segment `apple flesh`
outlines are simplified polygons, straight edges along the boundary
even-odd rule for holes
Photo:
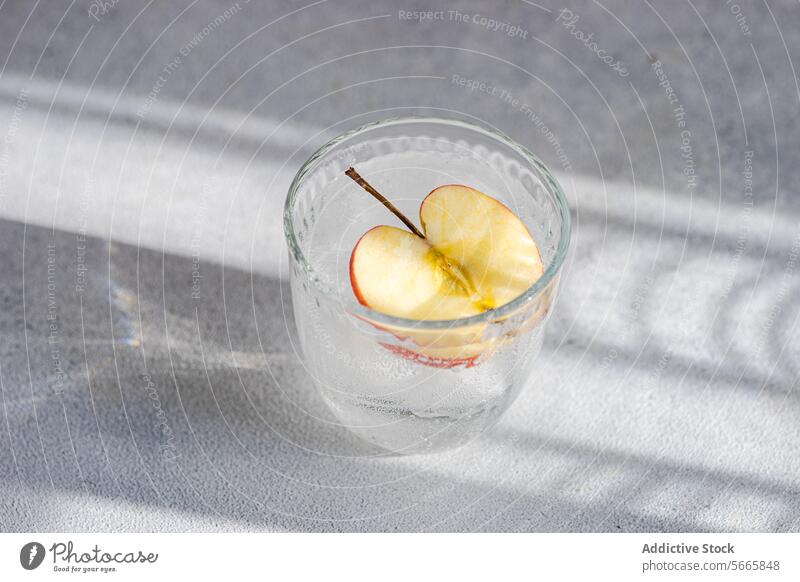
[[[425,238],[392,226],[378,226],[365,233],[355,246],[350,259],[350,280],[356,297],[360,303],[376,311],[395,317],[431,321],[461,319],[504,305],[525,292],[543,274],[543,265],[538,248],[524,223],[505,205],[473,188],[461,185],[448,185],[434,189],[420,205],[420,220]],[[444,330],[390,329],[396,335],[414,340],[415,349],[392,346],[391,351],[425,364],[443,367],[474,364],[478,356],[492,349],[488,342],[481,339],[484,325],[475,325]]]

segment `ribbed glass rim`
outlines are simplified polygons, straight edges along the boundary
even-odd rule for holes
[[[571,236],[571,218],[569,206],[562,189],[547,166],[533,153],[498,130],[459,119],[435,116],[407,116],[390,118],[365,124],[331,139],[314,152],[298,171],[290,186],[284,206],[284,232],[290,253],[306,274],[309,281],[325,295],[337,294],[321,281],[305,257],[295,235],[292,212],[299,188],[305,178],[313,172],[328,152],[340,144],[374,130],[390,126],[416,124],[438,124],[458,127],[470,131],[480,133],[512,149],[525,158],[538,170],[555,196],[560,217],[561,234],[555,255],[540,278],[517,298],[503,305],[469,317],[447,320],[419,320],[392,316],[373,310],[354,301],[352,311],[355,315],[373,322],[393,327],[436,330],[480,324],[504,318],[519,310],[539,295],[555,277],[566,258]]]

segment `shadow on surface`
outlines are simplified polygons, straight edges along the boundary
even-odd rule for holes
[[[639,515],[619,506],[610,515],[606,500],[595,507],[573,500],[547,485],[540,494],[476,482],[471,477],[455,478],[437,470],[419,470],[413,458],[382,458],[334,423],[292,350],[286,285],[273,278],[256,276],[240,271],[202,263],[199,299],[192,298],[194,261],[93,239],[86,242],[84,279],[79,279],[75,235],[29,226],[3,222],[3,238],[18,251],[3,255],[5,305],[22,284],[21,244],[25,240],[23,329],[14,308],[1,315],[3,395],[7,426],[3,439],[4,488],[29,492],[4,507],[5,519],[15,530],[63,530],[60,520],[39,513],[28,495],[64,492],[161,508],[164,529],[187,528],[185,517],[171,521],[176,514],[190,513],[209,519],[222,517],[256,528],[300,530],[470,530],[521,499],[537,507],[499,525],[498,529],[552,531],[593,527],[647,531],[693,531],[702,529],[681,518],[668,519]],[[514,453],[539,464],[540,442],[519,441]],[[579,463],[591,463],[597,452],[581,450]],[[465,453],[455,451],[438,457],[444,463]],[[564,519],[577,514],[584,516],[579,525]],[[55,333],[47,315],[57,314]],[[466,510],[464,500],[482,500]],[[558,454],[575,457],[575,448]]]

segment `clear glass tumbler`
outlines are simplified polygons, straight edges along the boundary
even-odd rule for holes
[[[289,190],[284,213],[285,234],[288,242],[293,310],[304,362],[332,410],[343,424],[369,442],[398,453],[419,453],[462,445],[495,423],[530,380],[541,346],[545,324],[553,306],[561,268],[570,244],[570,214],[565,195],[547,167],[535,156],[499,132],[458,119],[417,117],[385,120],[349,132],[322,146],[300,169]],[[459,183],[471,186],[505,203],[526,225],[540,249],[545,270],[541,278],[521,296],[503,306],[469,317],[448,321],[412,320],[388,316],[357,303],[349,279],[349,257],[359,237],[376,224],[400,225],[389,212],[343,173],[352,166],[407,216],[417,216],[420,202],[433,189],[444,184]]]

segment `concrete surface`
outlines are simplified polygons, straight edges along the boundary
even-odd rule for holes
[[[800,18],[796,2],[522,2],[518,3],[318,2],[132,1],[59,4],[7,0],[0,4],[0,391],[0,530],[5,531],[321,530],[326,531],[796,531],[800,528],[798,280],[800,247],[798,42]],[[575,210],[574,245],[536,379],[495,429],[461,450],[425,457],[384,457],[362,445],[332,421],[293,352],[280,213],[288,181],[307,155],[327,137],[372,118],[453,109],[495,125],[536,152],[558,172]],[[443,9],[440,20],[417,22],[405,12]],[[199,298],[192,298],[193,276],[201,273]],[[509,25],[493,31],[481,15]]]

